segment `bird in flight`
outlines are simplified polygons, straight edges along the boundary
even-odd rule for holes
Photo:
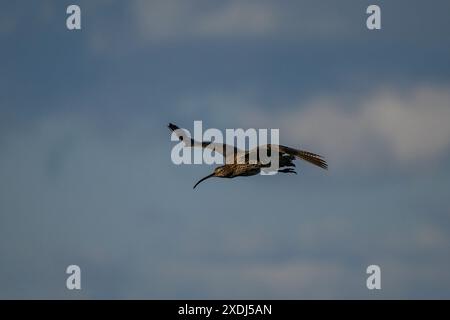
[[[277,171],[281,173],[298,173],[293,169],[296,165],[292,162],[297,159],[303,160],[326,170],[328,169],[328,165],[321,155],[310,152],[296,149],[280,145],[268,144],[256,147],[250,150],[242,150],[230,145],[226,144],[202,141],[204,142],[199,142],[187,136],[181,128],[169,122],[168,128],[176,134],[179,140],[185,142],[189,139],[188,145],[194,147],[200,147],[204,149],[210,149],[216,152],[220,152],[225,159],[226,164],[215,168],[214,172],[201,179],[194,185],[194,189],[202,182],[207,179],[214,177],[227,178],[232,178],[240,176],[251,176],[259,174],[261,171],[270,167],[270,163],[265,164],[260,161],[258,157],[261,147],[268,156],[273,152],[278,152],[279,161]],[[258,159],[255,163],[250,161],[250,159]]]

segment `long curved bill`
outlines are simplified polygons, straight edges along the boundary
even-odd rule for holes
[[[201,179],[194,185],[193,189],[195,189],[197,185],[201,183],[203,181],[214,176],[214,173],[211,174]]]

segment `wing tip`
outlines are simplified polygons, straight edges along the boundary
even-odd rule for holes
[[[171,130],[174,131],[180,128],[172,123],[169,123],[167,127]]]
[[[328,164],[324,158],[320,155],[306,151],[301,150],[299,156],[301,158],[306,161],[319,167],[325,170],[328,170]]]

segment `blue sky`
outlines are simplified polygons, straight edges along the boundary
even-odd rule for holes
[[[0,298],[450,298],[450,203],[448,195],[450,176],[450,62],[448,1],[220,1],[33,1],[0,1],[0,257]],[[209,180],[192,191],[193,183],[213,170],[207,166],[175,166],[169,157],[172,147],[167,122],[191,129],[195,120],[202,120],[205,128],[280,128],[280,142],[325,155],[330,167],[328,173],[299,162],[299,175]],[[82,267],[82,290],[76,293],[65,289],[65,269],[71,263]],[[67,5],[77,3],[82,9],[82,31],[68,31],[65,26]],[[377,3],[382,9],[382,30],[369,32],[365,26],[367,5]],[[382,267],[382,291],[367,291],[365,269],[372,263]]]

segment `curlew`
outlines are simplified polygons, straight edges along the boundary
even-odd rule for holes
[[[221,153],[225,160],[226,164],[215,168],[213,172],[200,180],[193,186],[194,190],[201,182],[212,177],[227,178],[232,178],[240,176],[251,176],[259,174],[262,169],[269,168],[271,164],[264,164],[259,160],[254,163],[249,160],[254,153],[259,154],[260,148],[265,148],[264,151],[269,155],[273,152],[278,152],[279,159],[277,172],[284,173],[298,173],[292,168],[296,166],[293,161],[297,159],[303,160],[324,169],[328,169],[327,162],[320,155],[310,152],[287,147],[282,145],[266,144],[247,151],[236,148],[227,144],[220,144],[212,142],[199,142],[186,135],[178,126],[171,123],[168,126],[171,131],[175,132],[179,140],[185,142],[190,139],[189,146],[205,148],[211,149]]]

